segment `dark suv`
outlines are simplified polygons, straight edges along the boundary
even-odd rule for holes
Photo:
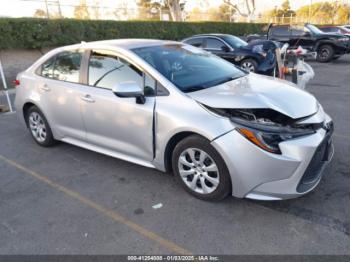
[[[241,39],[232,35],[226,34],[204,34],[200,35],[196,35],[185,39],[182,42],[201,48],[218,56],[230,62],[239,66],[248,71],[268,75],[272,75],[276,66],[276,59],[275,50],[277,46],[274,42],[265,40],[263,40],[249,44]]]
[[[316,59],[320,62],[328,62],[341,56],[342,55],[350,52],[350,37],[339,34],[333,33],[327,33],[323,32],[315,26],[310,24],[306,24],[301,26],[295,25],[270,25],[268,30],[267,39],[277,41],[284,43],[288,43],[290,46],[290,48],[296,48],[300,46],[311,51],[316,51],[317,55]]]

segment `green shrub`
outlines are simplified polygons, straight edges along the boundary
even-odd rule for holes
[[[53,20],[29,18],[0,18],[0,49],[19,48],[35,49],[38,48],[59,46],[77,43],[84,41],[92,41],[106,39],[131,38],[150,38],[159,39],[180,40],[191,35],[203,33],[226,33],[236,35],[243,35],[255,33],[260,33],[264,24],[242,23],[212,22],[176,22],[154,21],[124,21],[96,20],[90,21],[86,20],[64,19]]]

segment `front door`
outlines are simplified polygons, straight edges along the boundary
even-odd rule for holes
[[[234,61],[234,57],[232,54],[229,50],[231,50],[231,48],[222,41],[216,38],[210,37],[209,37],[205,39],[205,50],[214,54],[230,62],[236,62]]]
[[[89,59],[87,80],[88,84],[82,109],[83,118],[86,126],[88,142],[109,150],[131,157],[150,162],[153,158],[153,119],[155,100],[154,93],[155,81],[136,66],[108,51],[92,51]],[[147,96],[144,104],[137,104],[135,98],[119,97],[112,92],[113,88],[117,83],[136,81],[140,86],[144,87]]]

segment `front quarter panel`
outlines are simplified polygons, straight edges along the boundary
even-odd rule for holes
[[[197,102],[185,94],[177,93],[173,93],[171,96],[157,97],[155,114],[156,123],[155,134],[156,152],[154,161],[154,165],[159,169],[165,171],[165,152],[168,142],[177,134],[184,132],[191,132],[204,137],[210,141],[214,140],[217,137],[233,129],[233,125],[227,118],[221,117],[210,112]]]

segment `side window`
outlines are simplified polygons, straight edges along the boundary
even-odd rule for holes
[[[54,65],[56,60],[56,56],[53,57],[49,59],[41,65],[41,72],[37,72],[40,73],[38,74],[44,77],[51,78],[53,77],[53,73]]]
[[[330,28],[324,27],[326,28],[322,28],[320,29],[324,32],[332,32],[332,29]]]
[[[191,38],[193,39],[189,39],[185,41],[185,43],[193,46],[202,48],[203,46],[203,38]]]
[[[303,36],[305,32],[304,30],[298,29],[293,28],[292,30],[291,28],[291,32],[292,36]]]
[[[206,43],[206,48],[209,49],[217,49],[221,50],[225,44],[221,41],[217,39],[211,38],[207,38]]]
[[[272,27],[270,30],[272,31],[270,32],[272,35],[281,36],[285,36],[289,35],[289,27],[285,26],[281,26],[279,27]]]
[[[59,54],[58,54],[54,65],[53,76],[54,79],[64,81],[76,83],[80,82],[79,81],[79,72],[81,63],[82,55],[80,52],[64,52]]]
[[[116,56],[104,54],[99,52],[92,52],[90,57],[89,62],[88,85],[108,89],[112,89],[118,83],[131,81],[135,81],[142,87],[144,87],[144,91],[146,96],[153,96],[155,93],[156,82],[153,78],[148,75],[144,73],[136,67],[125,60]]]

